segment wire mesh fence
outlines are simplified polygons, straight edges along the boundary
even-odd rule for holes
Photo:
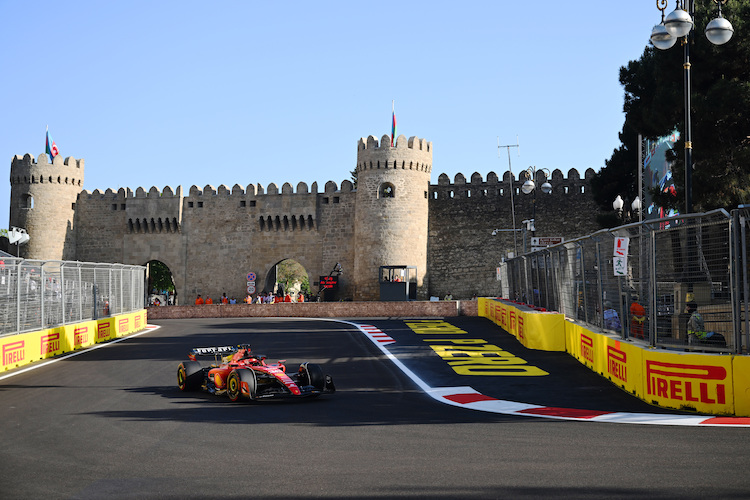
[[[78,262],[28,260],[17,258],[5,258],[0,261],[0,336],[50,328],[69,323],[80,322],[143,309],[145,304],[145,267],[116,264],[102,264]]]
[[[748,280],[748,246],[746,242],[746,229],[750,221],[750,211],[740,209],[730,214],[723,210],[636,223],[602,231],[512,259],[501,264],[501,278],[504,297],[562,313],[570,319],[584,323],[594,328],[659,347],[710,352],[747,352],[750,333],[747,310]]]

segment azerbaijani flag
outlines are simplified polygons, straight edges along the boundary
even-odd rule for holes
[[[391,144],[391,148],[392,146],[393,148],[396,137],[396,129],[397,129],[395,113],[395,102],[396,101],[392,102],[392,125]]]
[[[50,159],[52,160],[59,154],[59,150],[54,141],[50,139],[49,130],[47,125],[46,138],[46,148],[45,152],[50,155]]]

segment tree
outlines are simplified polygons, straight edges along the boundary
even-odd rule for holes
[[[297,283],[303,283],[306,278],[307,280],[307,274],[303,266],[294,260],[288,259],[280,262],[277,266],[277,283],[282,284],[285,292],[289,291],[291,286],[295,285]]]
[[[174,284],[170,270],[164,263],[160,261],[153,260],[149,262],[150,273],[149,276],[150,286],[150,290],[156,290],[159,292],[163,291],[174,292]]]
[[[722,9],[724,16],[733,24],[735,35],[726,45],[714,46],[704,36],[705,25],[716,16],[715,4],[711,2],[696,2],[696,23],[690,49],[691,58],[693,166],[693,212],[704,211],[716,208],[731,208],[750,200],[750,61],[750,0],[730,0]],[[611,210],[611,203],[618,193],[631,200],[636,196],[637,134],[653,140],[679,130],[682,136],[673,151],[673,176],[677,191],[676,198],[655,193],[657,202],[665,206],[672,204],[684,211],[684,118],[683,51],[678,43],[671,49],[664,51],[648,46],[639,60],[630,62],[620,70],[620,82],[625,90],[624,109],[626,116],[620,138],[622,145],[616,149],[591,184],[595,200],[604,210]]]

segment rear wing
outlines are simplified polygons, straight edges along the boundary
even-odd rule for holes
[[[213,356],[215,359],[219,357],[236,353],[239,349],[245,349],[250,350],[250,344],[242,344],[235,346],[200,347],[194,348],[188,354],[189,359],[195,360],[196,356]]]
[[[238,347],[232,346],[224,346],[222,347],[202,347],[194,348],[190,351],[189,355],[200,356],[208,356],[225,355],[237,352]]]

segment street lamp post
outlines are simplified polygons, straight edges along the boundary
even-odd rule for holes
[[[552,191],[552,186],[548,181],[549,177],[551,176],[549,170],[544,168],[538,169],[534,165],[525,170],[527,174],[527,179],[522,186],[521,189],[524,194],[529,194],[533,193],[532,206],[532,215],[530,227],[532,233],[532,237],[535,236],[536,203],[536,183],[537,171],[541,172],[544,176],[544,181],[541,186],[541,189],[544,194],[550,194]]]
[[[613,208],[622,222],[625,223],[633,222],[636,217],[641,221],[641,202],[638,196],[634,199],[630,206],[630,211],[625,211],[623,210],[625,203],[621,196],[618,194],[616,198],[613,202]]]
[[[684,92],[685,114],[684,138],[685,144],[685,213],[692,213],[692,149],[691,108],[691,82],[690,43],[694,29],[695,0],[676,0],[676,9],[665,18],[664,12],[668,5],[668,0],[656,0],[657,8],[662,12],[662,22],[652,28],[651,41],[655,47],[661,50],[666,50],[674,46],[677,39],[681,37],[684,50]],[[728,0],[713,0],[717,5],[717,17],[708,23],[705,32],[707,39],[715,45],[721,45],[729,41],[734,33],[731,23],[722,17],[721,7]]]

